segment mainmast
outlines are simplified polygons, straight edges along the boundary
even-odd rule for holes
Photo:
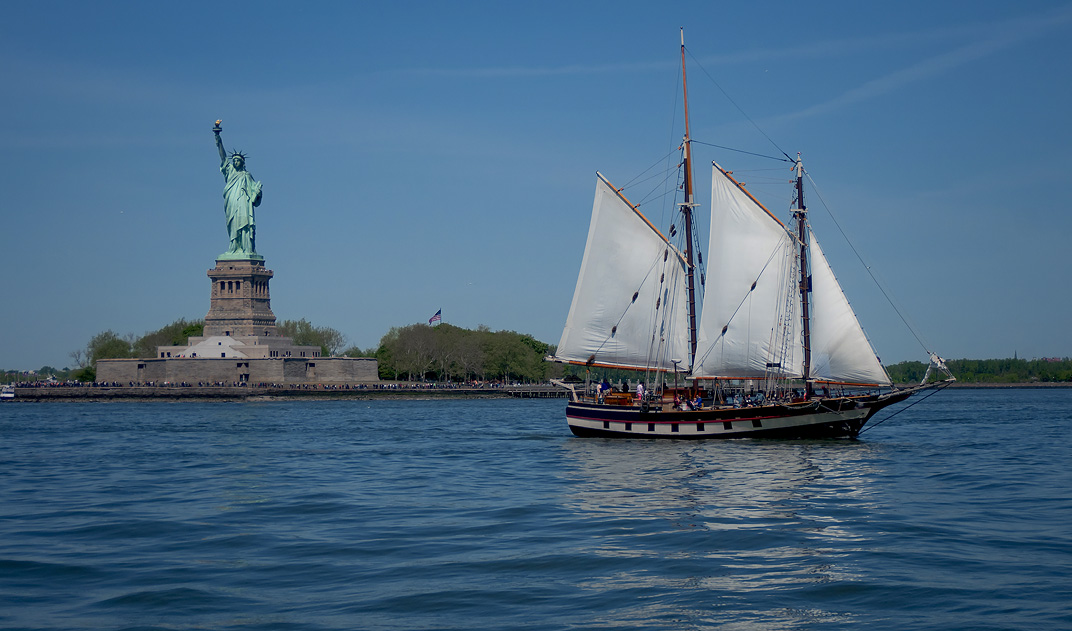
[[[681,60],[684,109],[685,133],[683,142],[684,154],[684,202],[680,205],[685,228],[685,253],[687,268],[688,321],[689,331],[689,364],[691,369],[695,360],[697,339],[694,261],[692,248],[693,242],[693,222],[692,209],[695,207],[691,155],[691,142],[687,93],[687,85],[685,67],[685,49],[683,31],[682,27],[681,32]]]
[[[797,222],[800,251],[800,277],[799,286],[802,314],[803,358],[803,367],[802,374],[805,386],[806,397],[811,397],[813,390],[810,378],[811,359],[809,298],[811,290],[811,279],[808,263],[807,213],[803,193],[803,171],[802,162],[799,152],[795,167],[797,177],[796,182],[796,207],[792,212]]]

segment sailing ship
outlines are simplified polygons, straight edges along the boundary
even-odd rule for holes
[[[783,223],[734,178],[731,172],[712,162],[710,235],[707,274],[698,274],[704,288],[701,309],[697,309],[697,267],[703,262],[694,237],[695,202],[683,31],[681,57],[685,133],[681,148],[681,200],[666,236],[626,196],[599,172],[584,256],[564,331],[552,360],[587,367],[584,388],[556,379],[554,383],[570,390],[566,411],[568,425],[576,436],[667,438],[800,438],[855,437],[875,414],[921,390],[954,381],[938,354],[930,353],[931,364],[921,385],[895,388],[858,321],[809,226],[804,198],[804,169],[799,153],[795,162],[795,198],[789,223]],[[634,391],[593,383],[592,371],[618,368],[643,372]],[[933,370],[945,373],[944,380],[927,383]]]

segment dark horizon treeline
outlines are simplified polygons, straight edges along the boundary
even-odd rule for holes
[[[966,383],[1037,383],[1072,382],[1072,359],[1067,358],[1021,359],[1017,358],[995,359],[966,359],[946,360],[946,365],[958,381]],[[928,365],[922,362],[906,361],[886,367],[894,383],[917,383],[922,380]]]

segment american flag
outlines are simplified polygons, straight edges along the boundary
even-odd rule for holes
[[[441,309],[440,309],[428,320],[429,324],[431,324],[435,322],[438,322],[442,320],[441,315]]]

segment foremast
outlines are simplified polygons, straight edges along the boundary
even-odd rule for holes
[[[688,306],[687,313],[689,332],[688,340],[689,354],[689,373],[694,365],[697,347],[697,327],[695,291],[695,270],[693,248],[693,208],[695,207],[692,163],[691,156],[691,142],[685,57],[683,27],[681,33],[681,60],[685,134],[683,139],[684,201],[680,206],[685,230],[686,285]]]
[[[805,388],[806,397],[810,398],[813,392],[811,377],[811,344],[809,300],[812,286],[808,260],[807,210],[804,200],[803,185],[803,170],[801,157],[798,152],[796,164],[794,168],[796,173],[796,202],[793,215],[797,225],[797,234],[800,250],[800,273],[799,284],[802,324],[803,357],[802,376]]]

